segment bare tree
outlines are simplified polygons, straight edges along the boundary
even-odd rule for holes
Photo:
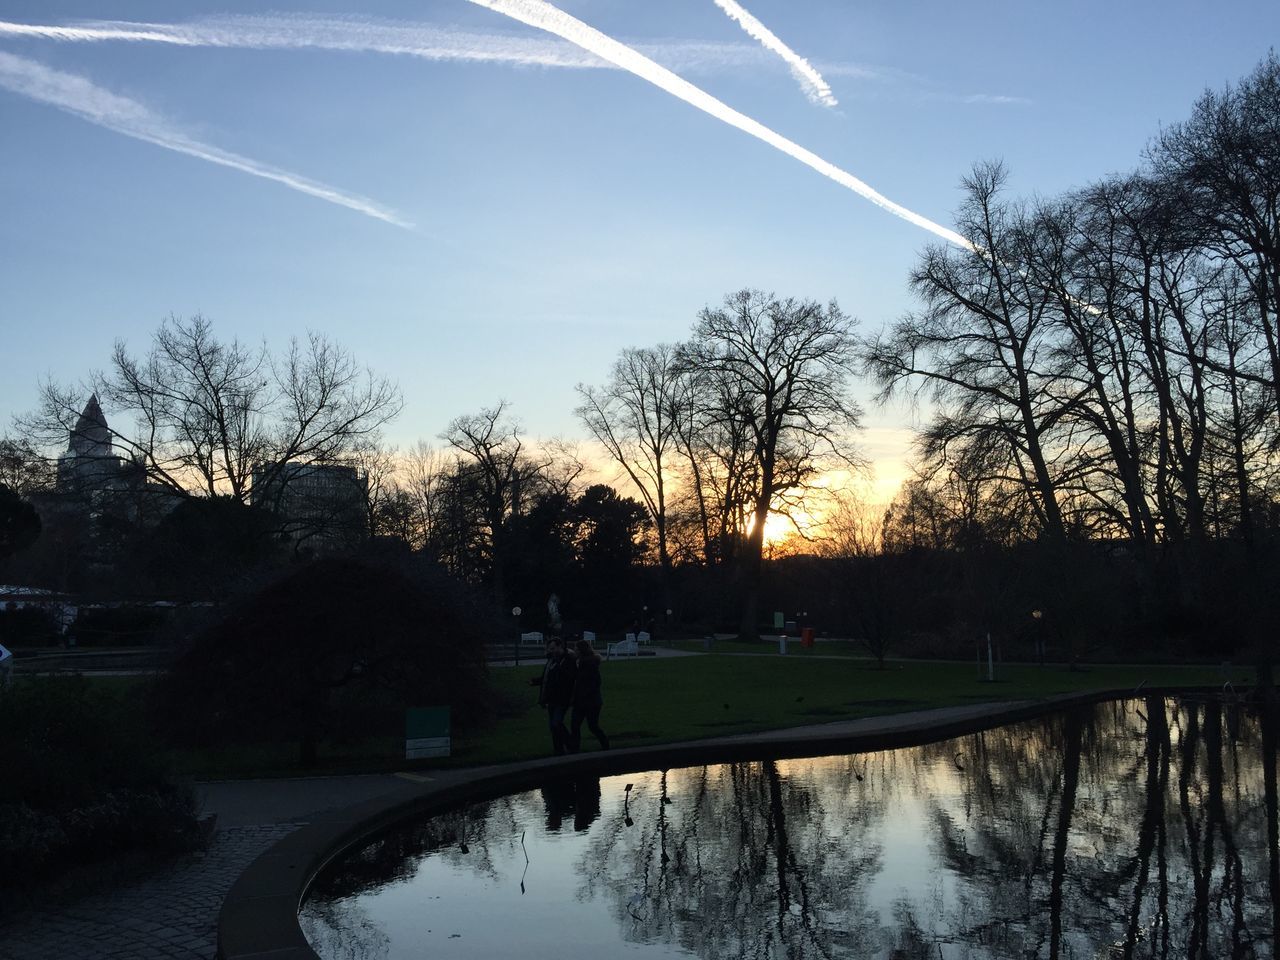
[[[89,393],[96,392],[113,411],[111,442],[118,452],[144,469],[148,479],[180,494],[229,495],[246,502],[255,483],[279,491],[298,464],[342,461],[399,414],[403,402],[397,386],[361,367],[350,352],[313,332],[303,341],[294,340],[283,357],[273,357],[264,346],[249,348],[237,341],[219,341],[208,318],[197,316],[184,320],[171,317],[161,324],[146,355],[136,358],[123,342],[116,342],[108,371],[77,387],[42,383],[38,411],[19,420],[19,427],[36,442],[61,445],[75,425]]]
[[[54,482],[54,471],[53,462],[45,456],[26,438],[5,436],[0,439],[0,483],[24,497],[51,488]]]
[[[1000,164],[979,165],[963,183],[968,194],[957,218],[958,228],[976,244],[972,251],[929,247],[911,278],[912,287],[924,304],[924,310],[901,319],[888,334],[869,339],[862,347],[863,367],[881,384],[880,400],[888,400],[900,386],[912,383],[946,406],[934,429],[936,443],[998,440],[1009,450],[1010,462],[1034,496],[1041,526],[1049,539],[1062,540],[1064,528],[1051,452],[1044,438],[1064,413],[1064,404],[1048,390],[1052,304],[1027,268],[1029,231],[1024,211],[999,197],[1007,175]]]
[[[682,367],[698,371],[701,388],[697,394],[703,423],[746,437],[750,485],[747,525],[740,566],[743,601],[741,633],[749,637],[757,636],[758,593],[766,520],[781,508],[783,496],[800,494],[825,466],[858,464],[850,434],[859,424],[860,412],[846,392],[854,352],[853,323],[834,302],[824,306],[814,301],[782,300],[759,291],[743,290],[727,296],[721,309],[704,308],[695,325],[693,339],[680,349]]]
[[[444,489],[450,464],[441,451],[420,440],[401,460],[403,486],[412,506],[411,534],[408,538],[413,547],[442,558],[442,552],[438,546],[443,537],[445,505],[444,500]]]
[[[525,515],[536,500],[546,495],[568,496],[583,467],[569,445],[552,440],[535,452],[527,448],[519,423],[509,415],[509,404],[505,400],[476,414],[456,417],[441,436],[459,455],[444,487],[445,500],[453,514],[449,521],[456,535],[483,552],[493,594],[500,604],[506,604],[505,574],[511,559],[509,537],[512,519]]]
[[[353,450],[347,461],[363,480],[364,505],[365,509],[364,527],[369,536],[399,536],[408,541],[408,519],[411,507],[407,493],[401,486],[398,479],[400,459],[395,449],[385,444],[380,436],[371,436]]]
[[[641,498],[654,525],[663,584],[664,608],[671,607],[671,561],[667,529],[669,491],[679,438],[678,431],[688,393],[676,362],[676,348],[665,343],[651,349],[625,349],[613,365],[609,380],[603,387],[577,386],[582,402],[576,412],[586,427],[624,471]]]
[[[828,509],[822,518],[823,537],[816,543],[816,553],[829,559],[862,558],[875,556],[881,552],[884,506],[869,502],[866,498],[849,489],[841,489],[833,493]]]
[[[1280,419],[1280,174],[1280,58],[1272,49],[1248,78],[1220,92],[1207,91],[1194,106],[1190,119],[1164,129],[1149,151],[1156,171],[1178,190],[1181,205],[1194,218],[1193,239],[1242,271],[1256,305],[1252,315],[1269,360],[1266,378],[1274,399],[1273,414]]]

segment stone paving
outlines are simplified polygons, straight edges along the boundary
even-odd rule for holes
[[[216,919],[225,894],[246,866],[269,846],[295,829],[298,823],[275,823],[233,826],[218,830],[205,853],[189,856],[141,880],[121,888],[90,895],[70,905],[0,921],[0,960],[106,960],[110,958],[153,960],[212,960],[216,951]]]

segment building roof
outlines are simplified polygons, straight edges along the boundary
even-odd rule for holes
[[[110,455],[111,434],[95,391],[90,397],[69,436],[70,450],[76,454],[97,456]]]

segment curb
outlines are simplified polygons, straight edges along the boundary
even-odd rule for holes
[[[332,860],[359,843],[406,820],[437,813],[468,803],[537,787],[551,776],[579,774],[613,775],[714,763],[823,756],[835,753],[894,749],[944,740],[1070,708],[1138,696],[1170,696],[1217,691],[1218,687],[1166,687],[1099,691],[996,704],[939,708],[854,721],[860,728],[849,731],[850,721],[661,745],[612,750],[437,773],[407,796],[387,796],[324,812],[268,849],[250,864],[230,888],[218,916],[216,960],[320,960],[301,932],[297,912],[317,874]]]

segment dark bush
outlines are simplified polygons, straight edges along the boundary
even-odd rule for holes
[[[190,789],[175,785],[169,777],[167,761],[146,729],[135,685],[117,695],[99,684],[77,676],[66,678],[26,678],[0,692],[0,862],[0,887],[7,878],[40,879],[67,864],[95,860],[125,849],[173,850],[191,848],[199,839]]]
[[[0,644],[15,649],[23,647],[47,646],[62,642],[56,618],[52,612],[44,608],[32,606],[19,607],[6,605],[0,607]]]
[[[172,614],[172,608],[129,604],[117,606],[82,606],[68,631],[78,645],[84,647],[142,646],[151,644]]]
[[[260,571],[274,564],[282,553],[281,546],[274,536],[279,527],[278,521],[264,508],[245,504],[231,496],[185,498],[156,526],[148,530],[135,542],[127,564],[136,579],[160,595],[191,599],[222,598]]]
[[[485,714],[486,675],[483,640],[492,634],[486,611],[465,586],[430,568],[333,557],[305,563],[231,602],[176,663],[162,689],[162,720],[180,742],[201,746],[285,740],[298,743],[302,763],[313,763],[318,744],[374,734],[393,734],[401,731],[405,706],[450,705],[456,722],[464,724]]]

